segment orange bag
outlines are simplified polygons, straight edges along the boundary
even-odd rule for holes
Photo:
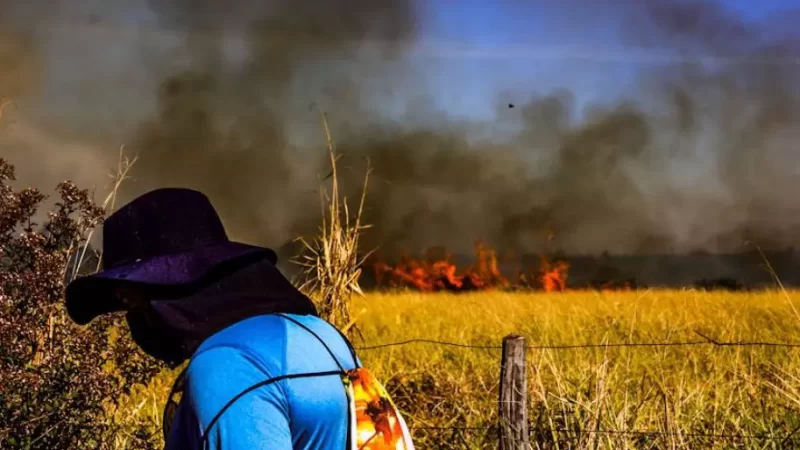
[[[343,379],[346,388],[349,401],[350,429],[356,431],[350,433],[351,439],[350,450],[414,450],[409,430],[403,418],[383,386],[378,381],[367,369],[361,367],[347,371]]]

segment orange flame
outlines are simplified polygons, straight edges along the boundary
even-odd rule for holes
[[[496,251],[479,241],[475,243],[475,264],[461,272],[452,261],[449,253],[439,257],[433,257],[430,251],[426,259],[417,259],[406,256],[402,257],[399,263],[394,266],[379,260],[371,262],[377,286],[390,288],[405,287],[427,292],[440,291],[459,291],[482,290],[513,287],[500,271]],[[562,260],[552,263],[543,258],[535,283],[529,283],[527,274],[521,273],[517,287],[539,288],[549,292],[559,292],[567,290],[567,276],[570,265]]]
[[[543,258],[543,263],[541,267],[542,276],[541,277],[541,282],[543,289],[547,292],[564,292],[567,288],[567,277],[569,268],[569,264],[563,261],[559,261],[555,263],[551,263]]]
[[[507,285],[508,281],[503,277],[498,268],[496,253],[478,241],[475,245],[476,264],[462,274],[458,274],[458,267],[450,261],[451,257],[448,253],[442,259],[427,260],[414,259],[407,256],[403,257],[398,265],[392,266],[382,261],[374,262],[375,279],[379,286],[399,287],[401,286],[414,288],[423,291],[435,291],[448,290],[453,291],[489,289]]]

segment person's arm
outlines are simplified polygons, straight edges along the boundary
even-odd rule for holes
[[[208,433],[208,450],[292,450],[292,438],[288,421],[288,405],[280,384],[271,384],[257,388],[238,399],[220,414],[227,403],[243,391],[272,377],[254,365],[249,355],[235,348],[219,347],[201,353],[190,364],[187,381],[188,404],[192,407],[198,420],[201,434],[207,429],[212,420],[218,417]]]

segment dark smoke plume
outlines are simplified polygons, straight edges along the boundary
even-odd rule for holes
[[[134,145],[141,153],[142,166],[137,168],[141,181],[134,189],[150,188],[166,184],[192,186],[207,192],[220,204],[234,234],[278,244],[293,237],[299,226],[312,221],[319,209],[315,205],[316,171],[322,170],[313,157],[310,165],[308,152],[294,146],[287,134],[293,120],[310,116],[308,99],[304,105],[297,97],[298,83],[328,95],[336,114],[359,114],[358,86],[352,84],[348,72],[360,66],[369,68],[359,60],[362,45],[377,41],[380,58],[393,58],[412,40],[415,24],[414,10],[409,2],[397,0],[348,0],[315,5],[294,1],[278,1],[259,8],[260,2],[236,1],[220,7],[219,2],[153,1],[153,9],[159,12],[165,26],[185,31],[192,62],[191,67],[162,81],[158,93],[157,114],[139,129]],[[222,57],[222,43],[227,33],[241,34],[250,52],[244,63],[226,68]],[[315,135],[319,136],[319,123],[314,121]]]
[[[540,2],[524,10],[536,15],[542,7],[582,24],[601,20],[620,30],[630,53],[593,56],[648,67],[619,103],[578,110],[572,92],[538,93],[533,79],[529,98],[508,99],[498,93],[496,118],[490,123],[464,123],[436,110],[415,75],[421,63],[407,55],[417,44],[422,8],[411,0],[257,1],[155,0],[135,6],[145,19],[124,36],[131,52],[124,63],[102,62],[118,54],[101,40],[127,16],[115,2],[86,1],[86,8],[45,8],[16,4],[12,45],[0,39],[0,59],[11,53],[19,75],[0,75],[10,94],[20,98],[22,122],[12,136],[15,159],[33,155],[39,172],[62,177],[68,171],[84,179],[112,165],[120,142],[141,154],[134,182],[125,186],[124,199],[159,186],[188,186],[206,191],[218,205],[234,237],[274,246],[314,229],[318,221],[317,176],[325,176],[324,142],[314,104],[329,112],[343,159],[345,183],[352,198],[357,196],[367,159],[375,169],[368,197],[369,246],[412,251],[439,244],[457,251],[467,250],[477,238],[499,247],[527,251],[557,248],[571,253],[736,251],[750,240],[768,248],[795,245],[800,241],[800,205],[793,195],[800,179],[798,71],[800,60],[791,27],[744,22],[718,2],[603,0],[595,2]],[[76,92],[74,104],[64,99],[90,70],[64,56],[93,55],[105,75]],[[66,47],[72,34],[46,27],[48,21],[81,23],[87,30],[79,50]],[[406,116],[388,112],[401,93],[421,100],[406,100]],[[82,111],[80,100],[106,109]],[[505,132],[482,135],[487,129]]]
[[[378,187],[379,204],[392,206],[373,209],[373,220],[385,239],[382,243],[407,248],[428,240],[451,245],[485,235],[502,247],[543,250],[552,245],[572,253],[609,251],[628,253],[688,252],[701,250],[738,252],[749,242],[766,247],[784,248],[800,242],[800,204],[793,195],[800,179],[800,154],[797,150],[800,105],[796,81],[800,64],[797,43],[768,27],[746,26],[720,5],[708,2],[632,2],[623,12],[626,36],[654,51],[670,50],[640,86],[631,86],[631,99],[615,106],[590,109],[577,124],[570,119],[576,115],[570,95],[558,94],[533,98],[521,108],[519,133],[507,144],[466,145],[460,133],[449,134],[434,127],[405,134],[381,130],[371,141],[369,132],[356,137],[355,148],[370,156],[386,183]]]

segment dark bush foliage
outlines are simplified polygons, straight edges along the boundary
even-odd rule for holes
[[[102,318],[83,328],[73,324],[66,315],[62,300],[70,259],[84,243],[88,232],[101,223],[105,212],[93,202],[88,191],[79,189],[69,182],[58,184],[59,199],[51,212],[39,219],[39,213],[46,196],[35,189],[14,190],[9,183],[15,180],[14,166],[0,158],[0,448],[52,449],[115,448],[123,438],[128,448],[147,448],[152,440],[144,427],[122,427],[108,419],[115,401],[138,382],[147,382],[161,367],[138,352],[127,334],[111,332],[126,329],[120,323],[121,317]]]

